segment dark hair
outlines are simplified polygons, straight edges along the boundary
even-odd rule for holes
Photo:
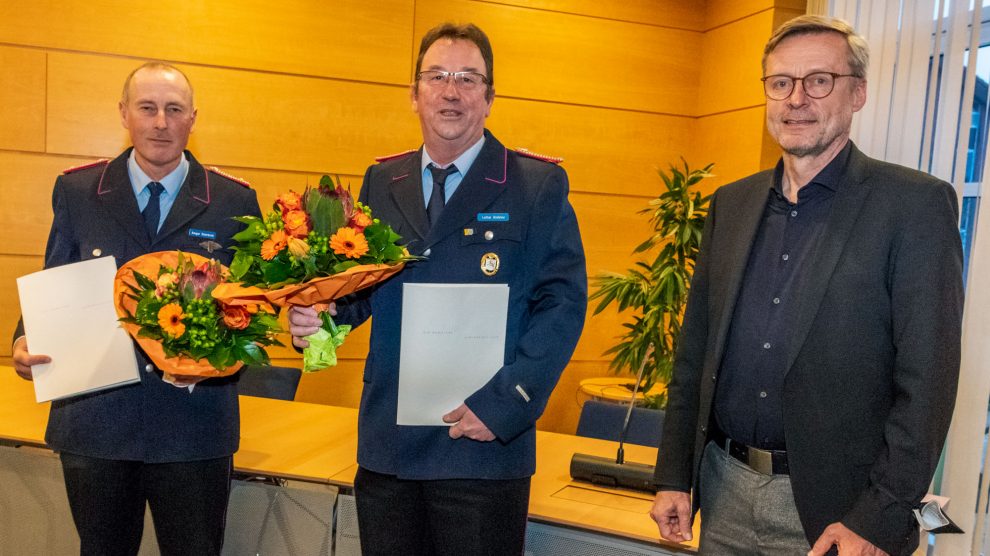
[[[494,94],[493,57],[493,51],[488,37],[482,30],[472,23],[457,25],[448,22],[437,26],[429,30],[422,38],[415,68],[414,85],[418,89],[418,77],[422,67],[422,62],[426,52],[433,43],[441,39],[466,40],[471,42],[477,46],[486,65],[487,79],[486,99],[490,101]]]

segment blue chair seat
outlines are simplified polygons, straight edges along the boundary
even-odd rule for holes
[[[577,429],[577,435],[587,437],[618,441],[629,405],[592,400],[588,400],[583,405]],[[661,410],[634,407],[630,419],[624,442],[652,447],[659,447],[665,413]]]
[[[294,399],[301,376],[301,370],[296,368],[271,366],[244,366],[239,373],[238,388],[238,393],[244,395],[290,401]]]

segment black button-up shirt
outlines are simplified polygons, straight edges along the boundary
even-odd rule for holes
[[[760,225],[755,237],[732,318],[725,352],[718,378],[714,406],[717,425],[733,440],[764,449],[786,449],[782,409],[782,393],[789,349],[794,339],[790,337],[798,317],[797,295],[817,251],[840,179],[847,163],[850,149],[848,145],[809,183],[799,190],[797,203],[790,203],[782,193],[783,164],[778,162]]]

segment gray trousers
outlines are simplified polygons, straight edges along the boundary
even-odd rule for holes
[[[721,448],[710,442],[704,451],[699,479],[699,490],[701,506],[701,531],[699,553],[704,556],[785,556],[806,555],[811,548],[799,520],[789,477],[785,475],[768,476],[760,473],[731,457]]]

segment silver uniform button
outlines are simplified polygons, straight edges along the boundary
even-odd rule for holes
[[[491,240],[494,238],[494,234],[491,230],[487,230],[484,235],[485,239],[490,241]]]
[[[431,249],[427,249],[423,252],[423,256],[430,256],[431,254]]]
[[[150,364],[146,364],[145,369],[146,372],[153,372],[155,368],[154,365],[149,363]]]
[[[92,256],[96,257],[100,257],[102,254],[102,253],[101,249],[97,248],[96,248],[92,250]]]

